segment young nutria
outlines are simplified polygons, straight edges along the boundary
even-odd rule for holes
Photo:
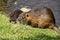
[[[34,26],[32,27],[45,28],[49,28],[53,29],[57,32],[60,33],[60,30],[59,32],[57,25],[56,27],[55,19],[53,13],[51,9],[46,7],[39,7],[41,8],[36,8],[31,10],[31,11],[23,13],[20,15],[19,16],[17,19],[17,21],[23,23],[21,22]]]
[[[9,21],[11,22],[12,21],[16,22],[17,17],[18,19],[19,14],[23,13],[22,12],[21,10],[16,10],[10,13],[9,14]]]
[[[10,23],[12,21],[16,22],[16,20],[21,13],[30,11],[31,9],[26,7],[22,7],[22,8],[14,11],[10,13],[9,12],[9,17]]]

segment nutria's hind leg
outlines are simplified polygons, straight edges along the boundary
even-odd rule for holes
[[[51,25],[47,28],[52,29],[53,29],[53,27],[55,26]]]
[[[38,28],[40,28],[44,29],[44,26],[43,26],[39,24],[38,23]]]
[[[31,24],[34,28],[38,28],[38,24],[36,23],[31,23]]]

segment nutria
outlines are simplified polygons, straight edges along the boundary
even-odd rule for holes
[[[39,7],[41,8],[36,8],[31,10],[31,11],[23,13],[20,15],[19,16],[17,19],[18,22],[24,23],[34,26],[32,27],[44,28],[48,28],[53,29],[57,32],[60,33],[60,32],[57,26],[56,25],[55,19],[53,13],[51,9],[46,7]]]
[[[19,14],[23,13],[22,12],[21,10],[16,10],[10,13],[9,14],[9,21],[11,22],[12,21],[16,22],[17,17],[18,19]]]

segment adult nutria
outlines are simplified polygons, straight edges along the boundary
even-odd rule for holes
[[[17,17],[18,19],[19,14],[23,13],[22,12],[21,10],[16,10],[10,13],[9,14],[9,21],[11,22],[12,21],[16,22]]]
[[[48,28],[53,29],[57,32],[60,33],[60,31],[59,31],[57,26],[56,25],[55,19],[53,13],[51,9],[46,7],[39,7],[41,8],[36,8],[31,10],[31,11],[20,14],[18,18],[17,19],[18,22],[24,23],[34,26],[32,27],[44,28]]]

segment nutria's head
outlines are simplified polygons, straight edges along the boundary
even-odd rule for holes
[[[9,14],[9,21],[11,22],[12,21],[16,21],[17,17],[18,19],[19,14],[23,13],[22,12],[21,10],[16,10],[10,13]]]
[[[28,24],[30,25],[31,24],[30,20],[32,19],[32,14],[29,14],[29,12],[23,12],[25,13],[21,13],[17,19],[18,24],[19,23]]]

